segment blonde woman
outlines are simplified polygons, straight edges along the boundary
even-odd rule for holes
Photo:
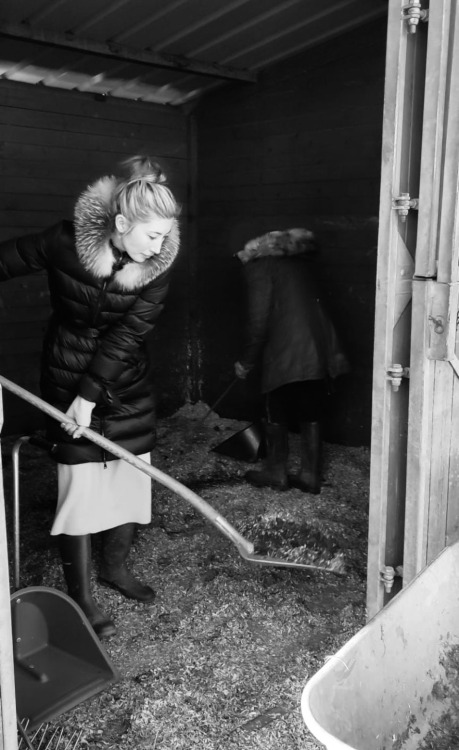
[[[48,277],[52,313],[44,340],[40,382],[43,398],[74,419],[74,424],[60,424],[50,419],[46,429],[57,465],[58,501],[51,534],[57,536],[68,593],[82,608],[99,638],[115,634],[114,622],[97,607],[91,592],[91,534],[102,532],[102,560],[99,581],[138,601],[151,602],[156,594],[151,587],[136,580],[126,566],[136,524],[148,524],[151,518],[151,479],[82,437],[82,427],[87,426],[147,461],[155,440],[155,402],[145,338],[163,309],[170,273],[179,250],[178,205],[158,164],[149,158],[136,156],[123,163],[119,176],[105,176],[87,188],[76,202],[73,222],[63,221],[40,233],[0,243],[0,281],[45,269]]]

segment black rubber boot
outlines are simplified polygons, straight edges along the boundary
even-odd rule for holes
[[[321,433],[319,421],[300,424],[301,435],[300,442],[300,471],[295,475],[289,475],[288,479],[290,486],[300,489],[305,492],[312,494],[320,494],[321,484]]]
[[[288,489],[287,469],[288,449],[288,433],[286,425],[263,421],[263,425],[266,439],[266,458],[264,468],[260,470],[249,470],[245,475],[246,480],[251,484],[258,487],[268,487],[283,491]]]
[[[91,567],[91,535],[80,535],[74,536],[62,534],[57,537],[62,561],[64,577],[67,585],[69,595],[80,607],[88,619],[93,629],[99,638],[109,637],[116,633],[115,625],[111,619],[98,609],[92,597],[90,585]]]
[[[102,563],[99,578],[99,582],[120,592],[126,597],[144,602],[152,602],[155,597],[155,591],[149,586],[143,584],[136,580],[125,564],[129,554],[134,534],[135,527],[134,523],[128,523],[103,532],[102,553]]]

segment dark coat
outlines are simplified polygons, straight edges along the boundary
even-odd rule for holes
[[[112,178],[99,181],[81,196],[75,209],[75,222],[62,222],[40,233],[0,243],[0,281],[45,269],[48,277],[52,313],[44,339],[40,383],[43,398],[65,413],[77,394],[96,404],[92,415],[91,428],[137,455],[151,451],[155,440],[155,402],[145,337],[153,327],[163,308],[168,288],[170,271],[178,251],[179,244],[177,224],[163,243],[161,254],[141,264],[130,261],[110,246],[111,224],[109,206],[115,182]],[[53,455],[58,462],[72,464],[111,459],[115,456],[105,456],[99,447],[83,438],[74,440],[63,431],[55,420],[48,419],[47,436],[57,446]]]
[[[241,363],[248,369],[252,369],[257,363],[261,363],[261,389],[264,394],[292,382],[326,379],[348,371],[348,363],[339,345],[335,329],[321,302],[314,271],[314,262],[307,254],[281,255],[277,254],[258,256],[245,263],[244,270],[247,292],[247,316],[246,341]]]

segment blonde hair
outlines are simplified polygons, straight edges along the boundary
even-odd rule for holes
[[[169,219],[175,218],[179,216],[181,209],[170,189],[166,184],[166,177],[158,163],[146,156],[134,156],[120,163],[121,177],[118,178],[118,184],[113,197],[113,215],[122,214],[131,225],[141,222],[146,222],[155,217]]]

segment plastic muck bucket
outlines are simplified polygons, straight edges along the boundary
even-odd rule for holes
[[[413,750],[417,748],[459,748],[459,588],[457,578],[459,567],[459,542],[446,549],[376,615],[307,682],[302,695],[302,714],[308,729],[327,750]]]

